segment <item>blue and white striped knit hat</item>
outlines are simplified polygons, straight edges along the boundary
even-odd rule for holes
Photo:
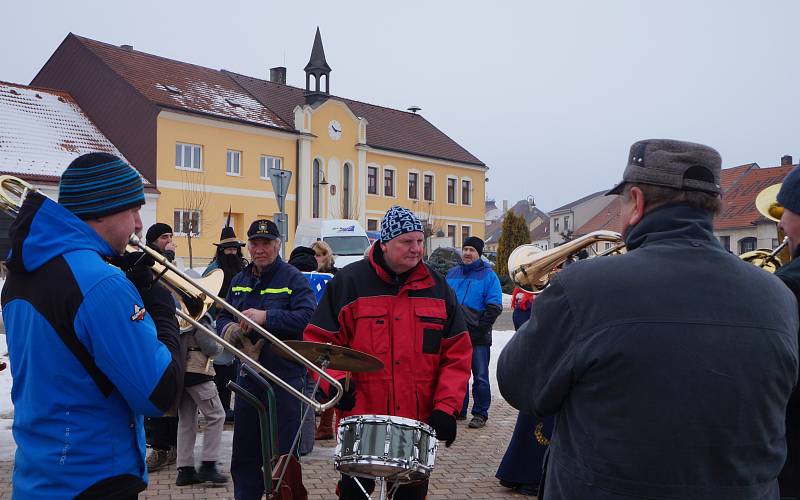
[[[417,231],[424,232],[423,226],[421,222],[411,210],[398,206],[392,206],[386,213],[381,223],[381,242],[385,243],[392,239],[405,233]]]
[[[72,161],[62,175],[60,180],[58,202],[81,219],[92,219],[114,214],[145,203],[143,185],[140,175],[122,159],[107,153],[89,153],[81,156]]]

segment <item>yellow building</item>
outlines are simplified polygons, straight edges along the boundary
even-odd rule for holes
[[[291,249],[296,224],[311,217],[358,219],[367,230],[378,230],[382,214],[394,203],[413,209],[435,234],[440,230],[458,246],[468,234],[483,237],[486,165],[418,114],[419,108],[401,111],[330,95],[330,73],[318,29],[306,68],[306,89],[286,85],[286,68],[272,68],[269,80],[215,70],[139,52],[127,45],[119,47],[69,34],[33,80],[35,85],[68,90],[99,128],[148,179],[154,179],[159,193],[155,219],[172,224],[179,237],[191,231],[195,267],[211,258],[229,208],[236,234],[243,237],[250,222],[257,218],[273,218],[279,208],[269,174],[274,167],[292,172],[284,207],[288,217],[287,248]],[[187,239],[178,237],[178,257],[188,256]]]

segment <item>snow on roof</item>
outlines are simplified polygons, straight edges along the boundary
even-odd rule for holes
[[[0,172],[29,176],[58,179],[64,170],[75,157],[92,152],[107,152],[124,159],[122,154],[99,130],[84,113],[68,93],[8,83],[0,81]],[[145,185],[150,183],[143,178]]]

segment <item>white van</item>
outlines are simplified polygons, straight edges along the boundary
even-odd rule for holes
[[[302,220],[296,229],[294,243],[295,247],[300,246],[310,247],[316,240],[322,240],[330,246],[335,256],[335,267],[340,268],[362,259],[365,251],[369,246],[369,240],[365,231],[357,220],[341,219],[327,219],[313,218]]]

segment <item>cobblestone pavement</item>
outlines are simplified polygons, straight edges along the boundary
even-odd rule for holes
[[[516,419],[517,412],[500,398],[494,398],[487,426],[481,429],[468,429],[466,420],[458,422],[458,433],[456,442],[449,448],[440,443],[430,484],[428,500],[459,499],[533,498],[516,494],[500,486],[494,475],[511,436]],[[316,442],[314,453],[302,458],[304,484],[308,491],[310,500],[326,500],[335,498],[334,488],[338,476],[333,467],[334,440]],[[175,486],[175,470],[163,470],[150,474],[150,486],[139,497],[152,500],[207,499],[233,499],[233,487],[231,483],[224,487]],[[10,487],[12,462],[0,462],[0,500],[10,499]],[[230,431],[226,431],[224,438],[225,444],[225,457],[220,469],[227,474],[230,466]],[[377,499],[377,493],[372,496]]]

